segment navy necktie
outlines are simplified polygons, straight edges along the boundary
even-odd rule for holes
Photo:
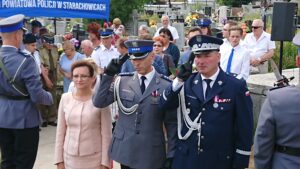
[[[141,86],[140,86],[142,94],[144,93],[146,86],[145,88],[145,83],[146,77],[145,76],[141,76]]]
[[[231,66],[234,53],[234,48],[232,48],[228,61],[226,71],[226,73],[231,73]]]
[[[211,90],[211,88],[210,84],[212,80],[210,79],[204,79],[205,83],[206,81],[207,87],[205,93],[205,99],[207,99],[210,94]]]

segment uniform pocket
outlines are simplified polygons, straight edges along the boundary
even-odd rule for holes
[[[221,152],[219,152],[218,156],[219,164],[224,168],[230,168],[232,166],[232,162],[233,158],[231,153]]]
[[[121,92],[120,94],[120,98],[123,105],[127,108],[128,108],[134,105],[134,97],[135,97],[133,92]]]

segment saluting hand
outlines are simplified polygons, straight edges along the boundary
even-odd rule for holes
[[[104,73],[110,76],[113,76],[117,74],[121,71],[121,68],[123,64],[129,57],[129,56],[130,55],[126,54],[124,55],[119,58],[115,58],[111,60],[107,67],[104,71]]]
[[[184,64],[180,65],[179,70],[177,76],[179,78],[183,80],[184,81],[186,81],[192,73],[192,67],[194,60],[195,56],[192,51],[191,54],[190,54],[188,62],[187,62]]]

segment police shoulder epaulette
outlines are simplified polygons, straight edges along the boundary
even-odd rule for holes
[[[26,57],[26,58],[31,57],[31,55],[27,53],[20,51],[19,52],[20,54]]]
[[[170,82],[172,82],[172,80],[168,77],[162,74],[160,76],[161,78],[166,80]]]
[[[122,72],[124,73],[119,73],[118,76],[133,76],[134,74],[134,72]]]
[[[99,49],[101,46],[100,45],[94,48],[95,51]]]

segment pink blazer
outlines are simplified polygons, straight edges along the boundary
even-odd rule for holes
[[[91,155],[95,153],[101,152],[101,164],[106,166],[110,166],[110,160],[108,156],[108,151],[111,140],[112,135],[111,130],[112,130],[110,109],[108,107],[104,108],[96,108],[93,104],[91,99],[85,102],[74,99],[72,93],[70,92],[62,95],[58,111],[58,121],[56,137],[55,152],[55,164],[59,163],[64,161],[63,155],[64,151],[70,155],[81,156]]]

